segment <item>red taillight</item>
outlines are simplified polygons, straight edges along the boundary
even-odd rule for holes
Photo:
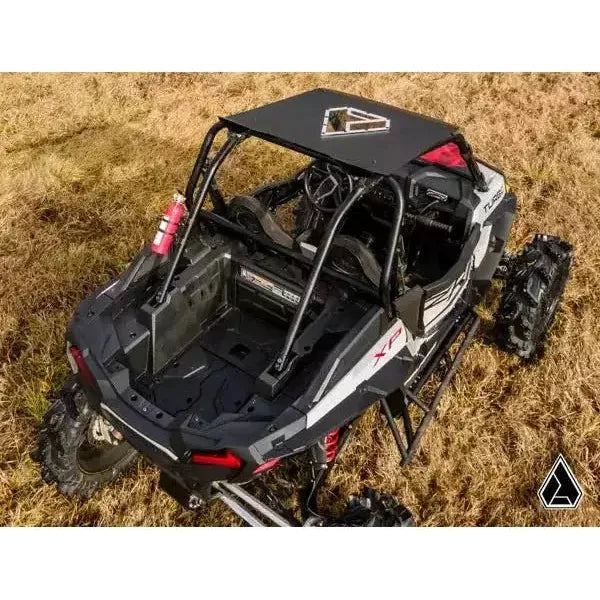
[[[229,450],[223,450],[225,451],[209,452],[204,452],[194,451],[191,455],[191,461],[196,464],[217,466],[235,469],[238,469],[242,467],[242,461],[239,457]]]
[[[427,162],[444,166],[451,167],[466,168],[467,165],[456,143],[449,142],[430,151],[420,156],[419,158]]]
[[[75,346],[70,346],[68,351],[74,360],[80,374],[85,379],[87,383],[92,384],[94,383],[94,378],[90,370],[85,361],[81,351]]]
[[[277,465],[280,461],[282,459],[278,458],[274,458],[260,465],[254,469],[253,474],[257,474],[270,469]]]

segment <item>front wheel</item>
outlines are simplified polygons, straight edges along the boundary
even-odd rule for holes
[[[498,342],[501,347],[526,359],[533,359],[541,353],[548,332],[555,318],[570,271],[573,253],[572,246],[556,237],[538,234],[510,263],[505,288],[496,317],[496,326]]]
[[[133,462],[137,453],[104,418],[92,409],[84,393],[76,383],[64,388],[59,397],[44,416],[39,434],[37,457],[41,465],[41,475],[46,483],[56,483],[58,490],[67,496],[75,496],[88,498],[100,487],[114,480]]]

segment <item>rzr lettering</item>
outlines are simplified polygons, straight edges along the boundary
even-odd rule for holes
[[[397,339],[400,335],[402,331],[402,326],[400,326],[388,339],[383,346],[380,351],[375,353],[374,358],[376,359],[373,367],[377,366],[379,360],[387,355],[387,352],[391,350],[393,344]]]

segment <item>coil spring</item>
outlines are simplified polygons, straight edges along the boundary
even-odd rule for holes
[[[326,435],[325,440],[325,446],[326,462],[329,463],[333,461],[337,455],[339,438],[339,427]]]

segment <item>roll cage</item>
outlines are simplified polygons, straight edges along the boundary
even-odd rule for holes
[[[299,262],[312,266],[308,280],[287,333],[283,347],[274,364],[275,371],[280,374],[286,369],[288,358],[319,278],[323,272],[347,283],[367,294],[384,308],[388,317],[392,318],[396,314],[392,302],[394,295],[398,292],[396,279],[391,277],[398,259],[396,251],[405,210],[405,200],[402,188],[395,176],[375,173],[359,170],[358,185],[351,191],[332,215],[314,258],[309,259],[299,252],[284,247],[263,236],[257,235],[224,218],[225,206],[223,199],[214,186],[214,178],[220,166],[233,149],[248,137],[258,137],[295,150],[300,149],[293,144],[240,128],[222,119],[210,128],[205,137],[185,190],[186,203],[189,213],[188,223],[178,245],[165,280],[156,297],[158,305],[164,301],[185,249],[189,238],[199,218],[262,245],[267,246]],[[386,249],[384,262],[377,292],[360,281],[325,266],[325,262],[335,236],[348,212],[369,191],[382,182],[386,183],[392,191],[394,199],[394,214]],[[462,135],[456,134],[451,139],[456,143],[472,174],[476,186],[478,178],[483,178]],[[224,128],[229,133],[225,142],[210,160],[209,155],[216,136]],[[210,191],[215,206],[213,211],[202,210]],[[304,152],[316,158],[320,158],[319,154]],[[329,157],[329,161],[348,165]]]

